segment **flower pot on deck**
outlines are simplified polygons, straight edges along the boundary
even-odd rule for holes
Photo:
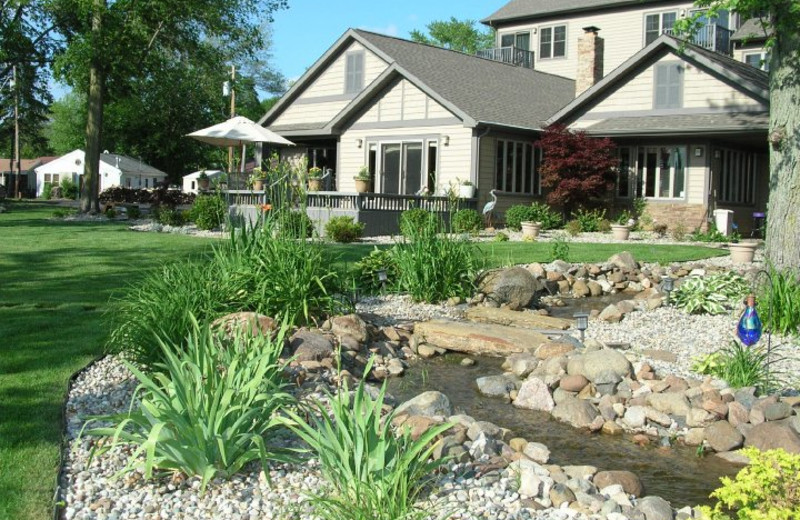
[[[254,180],[253,183],[253,190],[256,191],[263,191],[263,189],[264,181],[259,179],[260,180]]]
[[[534,239],[538,237],[541,227],[541,223],[538,222],[528,221],[521,222],[522,234],[523,239]]]
[[[748,263],[753,262],[755,251],[759,247],[759,242],[755,241],[742,241],[744,242],[732,243],[729,244],[729,248],[733,263]]]
[[[320,178],[312,178],[308,180],[308,191],[317,192],[315,191],[320,191],[322,187],[322,179]]]
[[[367,193],[371,191],[371,181],[367,179],[355,178],[355,186],[356,192],[361,193]]]
[[[471,185],[465,185],[461,184],[463,185],[459,185],[459,197],[465,199],[469,199],[474,198],[475,190],[475,186],[470,184]]]
[[[630,233],[630,229],[627,225],[617,224],[612,224],[611,227],[612,231],[612,235],[615,240],[628,240]]]

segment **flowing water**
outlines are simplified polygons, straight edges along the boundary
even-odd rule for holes
[[[389,392],[401,402],[429,390],[437,390],[447,395],[456,413],[465,413],[479,420],[488,421],[513,431],[516,436],[547,445],[551,452],[551,463],[562,465],[593,465],[602,470],[629,470],[637,474],[645,485],[645,494],[661,496],[677,508],[688,505],[709,504],[708,496],[719,484],[720,476],[733,476],[740,468],[713,456],[698,458],[695,449],[681,446],[664,449],[653,446],[639,447],[627,436],[612,436],[588,433],[552,419],[548,413],[517,409],[500,399],[484,397],[477,391],[476,378],[501,373],[502,359],[477,358],[477,364],[471,367],[464,367],[459,364],[463,356],[456,354],[449,355],[415,363],[403,378],[390,380]]]

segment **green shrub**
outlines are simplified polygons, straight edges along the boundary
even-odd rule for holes
[[[576,220],[570,220],[565,226],[565,230],[568,235],[573,236],[577,236],[581,233],[582,229],[581,223]]]
[[[731,237],[725,235],[718,230],[715,223],[711,222],[708,231],[704,233],[697,228],[693,233],[689,235],[689,240],[694,242],[713,243],[723,243],[732,242]]]
[[[52,191],[53,187],[51,183],[44,183],[42,194],[42,198],[45,200],[50,200],[52,197]]]
[[[662,238],[666,236],[668,229],[668,225],[664,223],[661,223],[653,225],[653,232],[656,234],[658,238]]]
[[[163,206],[158,208],[157,215],[158,221],[163,225],[178,227],[185,225],[185,218],[184,213],[176,208],[166,207]]]
[[[312,237],[314,232],[314,224],[303,209],[297,211],[287,208],[276,211],[273,217],[276,225],[277,233],[280,237],[290,239],[303,239]]]
[[[286,411],[289,417],[288,426],[309,445],[312,451],[319,459],[322,473],[332,488],[332,495],[311,494],[311,502],[315,507],[315,513],[325,519],[354,519],[389,520],[427,517],[430,511],[417,510],[413,504],[428,481],[433,480],[435,470],[447,461],[443,459],[431,460],[436,438],[453,426],[446,423],[431,427],[414,441],[408,427],[397,435],[392,429],[394,411],[382,417],[386,387],[385,382],[376,398],[372,398],[362,380],[354,391],[350,392],[347,384],[335,395],[327,394],[329,406],[315,399],[303,414]],[[372,367],[372,359],[366,367],[365,374]]]
[[[611,223],[608,219],[603,219],[598,222],[597,229],[598,232],[606,233],[611,231]]]
[[[359,287],[365,291],[374,293],[382,289],[383,285],[379,279],[379,271],[383,270],[387,276],[386,287],[393,287],[397,280],[398,276],[398,272],[393,253],[390,249],[378,249],[376,246],[370,253],[355,264]]]
[[[508,242],[509,240],[509,236],[505,233],[501,231],[502,232],[497,232],[493,238],[493,241],[498,242]]]
[[[453,297],[469,297],[473,291],[475,278],[480,267],[474,248],[468,241],[440,233],[438,227],[429,225],[409,236],[407,241],[396,244],[392,251],[398,271],[398,288],[410,294],[415,301],[436,302]]]
[[[686,238],[687,232],[685,225],[682,223],[678,223],[673,229],[671,235],[674,241],[683,242]]]
[[[505,224],[507,228],[516,231],[521,231],[521,223],[527,221],[535,221],[540,212],[531,205],[523,205],[513,205],[506,210],[505,215]]]
[[[414,208],[403,212],[400,214],[400,229],[401,235],[407,238],[411,238],[417,236],[427,228],[441,228],[441,219],[435,214],[420,208]]]
[[[760,312],[766,329],[779,334],[787,336],[791,335],[796,336],[800,335],[800,271],[787,269],[782,272],[771,267],[769,271],[772,282],[772,286],[762,285],[759,289]]]
[[[573,213],[572,216],[573,220],[579,223],[581,232],[595,232],[600,231],[600,223],[605,219],[606,211],[605,209],[600,209],[588,210],[580,209]]]
[[[718,500],[713,507],[703,506],[699,508],[704,519],[716,520],[796,520],[800,509],[800,455],[787,453],[783,449],[763,451],[747,446],[740,451],[750,459],[750,464],[739,472],[734,479],[724,476],[721,480],[723,485],[712,493],[710,497]]]
[[[480,231],[483,227],[483,220],[480,214],[476,210],[468,209],[462,209],[453,213],[451,219],[451,224],[453,232],[458,233],[474,233]]]
[[[555,229],[561,226],[562,222],[562,218],[560,214],[552,210],[551,207],[544,203],[535,202],[531,204],[533,221],[541,223],[541,229],[546,230]]]
[[[68,208],[59,208],[54,210],[52,214],[53,218],[63,219],[69,216],[76,215],[76,210]]]
[[[192,210],[192,219],[200,230],[211,230],[220,228],[225,221],[228,207],[224,199],[218,195],[213,194],[211,195],[199,195],[195,200]]]
[[[268,436],[282,425],[275,414],[293,401],[285,389],[282,365],[279,361],[288,327],[285,323],[275,338],[239,333],[232,341],[224,339],[192,319],[187,336],[177,343],[169,339],[157,340],[163,360],[155,374],[147,375],[130,363],[123,361],[139,382],[136,397],[142,400],[140,407],[123,414],[94,418],[87,426],[99,421],[112,424],[89,429],[88,435],[111,438],[98,451],[105,452],[125,443],[135,446],[122,472],[129,472],[141,466],[143,457],[145,478],[152,478],[155,471],[177,471],[202,478],[202,491],[210,480],[217,477],[229,478],[251,462],[260,461],[265,472],[269,473],[267,462],[271,460],[287,460],[286,452],[269,447]]]
[[[558,232],[551,243],[550,254],[550,261],[561,260],[566,262],[570,262],[570,250],[567,235],[563,233]]]
[[[61,197],[67,199],[76,200],[79,195],[79,190],[77,184],[69,178],[63,178],[60,183],[61,191]]]
[[[733,272],[718,273],[703,277],[693,277],[685,279],[672,294],[672,302],[678,308],[690,314],[722,314],[742,300],[749,291],[749,286],[744,278]]]
[[[127,208],[127,214],[129,218],[135,220],[141,218],[142,212],[141,214],[141,210],[139,206],[134,205]]]
[[[359,239],[364,232],[365,224],[361,222],[355,222],[353,217],[345,216],[332,217],[326,224],[325,229],[326,236],[336,242],[345,243],[350,243]]]
[[[112,207],[109,207],[105,212],[105,216],[109,219],[115,219],[117,216],[117,210]]]

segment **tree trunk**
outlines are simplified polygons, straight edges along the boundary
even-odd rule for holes
[[[800,81],[797,76],[798,64],[800,60],[800,35],[795,31],[782,31],[778,36],[776,43],[771,51],[770,76],[770,128],[769,132],[770,152],[770,191],[767,215],[766,253],[769,261],[778,269],[796,268],[800,262],[800,114],[797,107],[800,96]],[[773,13],[778,17],[787,13]]]
[[[94,0],[92,16],[92,36],[95,44],[93,49],[89,72],[88,113],[86,131],[86,150],[83,181],[81,192],[81,213],[99,213],[99,193],[100,175],[99,170],[101,139],[103,120],[103,95],[105,78],[102,65],[102,52],[98,44],[101,40],[103,13],[105,9],[105,0]]]

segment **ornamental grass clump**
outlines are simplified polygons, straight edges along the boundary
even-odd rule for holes
[[[284,365],[279,361],[288,327],[285,322],[274,337],[246,335],[241,330],[232,338],[226,338],[193,320],[188,335],[180,342],[158,338],[163,360],[156,365],[152,374],[146,374],[133,364],[123,361],[139,383],[128,413],[89,418],[82,434],[107,438],[106,442],[96,445],[92,455],[106,452],[122,444],[129,444],[134,447],[124,468],[116,476],[141,468],[146,479],[170,472],[202,477],[202,490],[215,477],[229,478],[250,462],[259,461],[268,476],[268,461],[294,461],[292,452],[270,446],[268,438],[283,426],[276,414],[293,401],[283,378]]]
[[[765,329],[786,336],[800,336],[800,271],[789,269],[781,271],[770,267],[771,284],[759,288],[759,305]]]
[[[748,283],[742,276],[732,272],[714,274],[703,277],[692,277],[685,279],[681,285],[672,293],[673,304],[678,308],[690,314],[722,314],[733,308],[750,290]]]
[[[412,439],[410,430],[406,428],[399,432],[392,431],[393,411],[382,417],[386,383],[374,399],[367,390],[363,379],[354,391],[350,391],[347,384],[334,395],[327,393],[328,405],[316,399],[300,413],[287,410],[287,424],[310,448],[319,459],[321,470],[331,489],[329,494],[314,494],[309,497],[317,515],[325,519],[391,520],[429,517],[430,511],[417,509],[414,504],[427,483],[432,480],[435,470],[445,463],[445,459],[431,460],[436,438],[449,429],[452,424],[442,424],[431,427],[416,440]],[[372,365],[372,359],[364,370],[368,373]]]

